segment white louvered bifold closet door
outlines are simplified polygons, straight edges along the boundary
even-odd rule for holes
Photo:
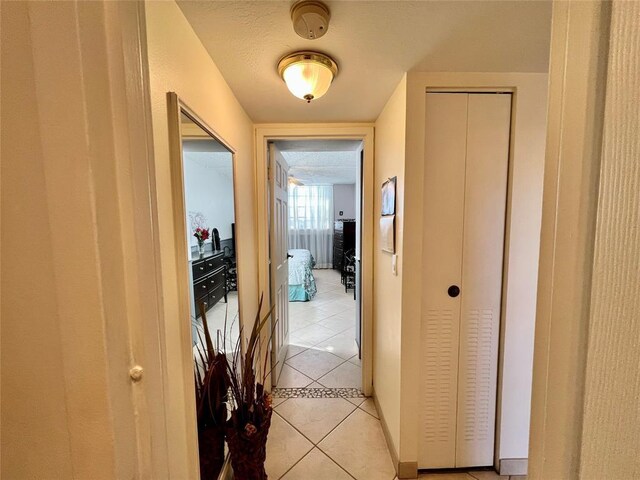
[[[424,263],[421,384],[421,435],[419,441],[419,468],[447,468],[492,465],[494,448],[498,345],[500,320],[511,101],[511,94],[428,93],[426,105],[424,225],[423,259]],[[460,287],[460,295],[452,297],[447,290],[452,286]]]

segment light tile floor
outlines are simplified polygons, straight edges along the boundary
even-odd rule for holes
[[[273,425],[268,436],[266,469],[270,479],[277,480],[313,479],[324,480],[380,479],[392,480],[395,474],[373,402],[363,398],[275,398]],[[278,384],[278,388],[361,388],[361,369],[355,337],[355,305],[352,289],[346,294],[338,272],[331,270],[314,270],[318,292],[311,302],[290,302],[290,343],[288,355]]]
[[[275,397],[274,402],[274,413],[268,438],[266,469],[270,480],[396,480],[395,473],[374,402],[364,398],[292,398],[284,399]],[[361,366],[355,341],[355,304],[352,291],[345,293],[338,273],[332,270],[314,270],[318,293],[311,302],[290,302],[290,341],[289,352],[278,384],[278,388],[361,388]],[[421,474],[419,478],[434,480],[470,480],[509,479],[488,471],[461,473],[435,473]]]

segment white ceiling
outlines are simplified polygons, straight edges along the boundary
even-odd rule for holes
[[[305,185],[321,185],[352,184],[356,183],[358,152],[361,142],[344,140],[311,140],[309,141],[280,141],[275,143],[290,167],[289,175],[300,181]]]
[[[184,148],[183,156],[185,164],[189,163],[203,169],[210,170],[216,170],[220,175],[233,181],[233,163],[231,155],[229,152],[195,150]]]
[[[210,138],[197,138],[184,139],[182,143],[184,152],[212,152],[225,153],[230,160],[231,156],[231,152],[227,151],[229,150],[215,139],[208,137]]]
[[[179,1],[179,5],[240,102],[254,122],[294,122],[371,121],[375,120],[405,71],[491,71],[546,72],[548,67],[551,3],[543,0],[489,1],[482,0],[462,1],[327,1],[332,17],[327,34],[315,41],[299,38],[293,30],[289,12],[291,1]],[[309,104],[292,96],[276,72],[277,61],[284,55],[299,49],[318,50],[329,54],[339,63],[340,71],[328,93]]]

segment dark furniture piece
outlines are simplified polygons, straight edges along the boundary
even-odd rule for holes
[[[348,289],[353,289],[354,293],[354,301],[356,298],[356,263],[355,252],[354,248],[349,250],[345,251],[343,258],[343,268],[341,274],[341,280],[345,287],[345,293],[347,293]]]
[[[355,220],[340,220],[334,222],[333,255],[333,269],[343,272],[344,257],[344,253],[350,250],[355,250],[355,240],[356,224]]]
[[[237,267],[235,255],[229,246],[225,246],[223,250],[224,252],[224,259],[226,271],[226,288],[227,292],[233,291],[237,291]]]
[[[196,318],[200,317],[200,303],[204,303],[205,307],[205,311],[212,307],[223,298],[227,301],[227,291],[226,268],[223,251],[215,251],[205,253],[202,258],[192,260],[192,273]]]

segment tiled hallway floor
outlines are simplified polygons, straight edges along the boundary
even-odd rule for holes
[[[289,352],[274,397],[274,412],[268,438],[266,468],[270,480],[395,480],[395,472],[373,400],[361,397],[361,369],[355,337],[355,304],[352,291],[345,293],[338,273],[332,270],[314,270],[318,293],[311,302],[290,302],[290,341]],[[509,479],[488,471],[482,472],[435,474],[423,474],[418,478],[434,480],[470,480]]]
[[[270,479],[286,479],[349,480],[354,478],[365,480],[393,480],[395,473],[373,401],[361,397],[361,369],[355,337],[355,303],[352,290],[345,294],[338,272],[331,270],[314,270],[318,292],[312,302],[290,302],[290,342],[289,353],[278,385],[279,389],[302,388],[316,396],[327,396],[328,392],[340,392],[340,398],[274,398],[275,410],[268,439],[266,468]]]

